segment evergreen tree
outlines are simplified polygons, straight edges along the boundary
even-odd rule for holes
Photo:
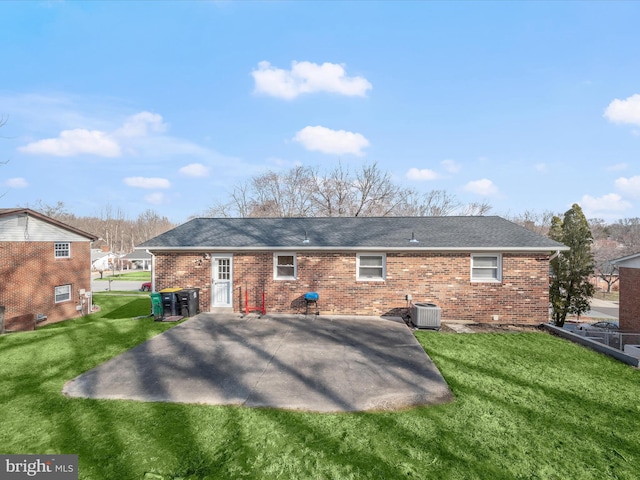
[[[570,251],[562,252],[550,262],[552,275],[549,294],[552,308],[552,317],[555,325],[563,326],[568,314],[579,315],[589,310],[589,301],[594,292],[594,286],[589,282],[589,278],[593,273],[595,265],[594,258],[591,248],[593,239],[588,223],[579,205],[575,204],[565,213],[562,221],[558,216],[554,216],[549,233],[549,237],[570,247]]]

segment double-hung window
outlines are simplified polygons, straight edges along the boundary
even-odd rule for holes
[[[475,254],[471,256],[471,282],[500,282],[502,279],[502,258],[500,254]]]
[[[356,258],[357,280],[362,281],[381,281],[385,280],[386,272],[386,255],[377,253],[368,253],[364,254],[357,254]]]
[[[70,252],[70,242],[55,242],[54,245],[54,257],[57,258],[69,258],[71,257]]]
[[[63,285],[61,286],[56,286],[54,294],[55,296],[55,303],[59,303],[71,300],[71,285]]]
[[[274,279],[279,280],[295,280],[297,273],[296,257],[295,253],[276,253],[274,256]]]

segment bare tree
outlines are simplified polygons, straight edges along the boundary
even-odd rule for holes
[[[341,164],[324,175],[314,168],[298,166],[284,172],[269,171],[235,187],[229,202],[215,204],[205,212],[211,216],[232,217],[290,217],[379,216],[438,216],[455,214],[464,215],[485,215],[492,207],[486,202],[463,205],[452,195],[443,190],[435,190],[422,194],[394,182],[390,173],[381,170],[376,163],[363,165],[353,173]]]
[[[594,241],[592,250],[594,255],[595,265],[594,272],[596,277],[604,281],[607,286],[607,293],[611,293],[611,287],[619,281],[618,271],[618,267],[610,262],[612,260],[621,256],[620,253],[624,247],[614,240],[603,238]]]
[[[624,246],[620,256],[632,254],[640,252],[640,218],[624,218],[608,226],[610,236],[609,238],[618,242]]]
[[[349,170],[344,168],[341,163],[326,176],[320,176],[316,170],[313,174],[313,193],[314,211],[316,216],[327,217],[335,217],[352,216],[352,208],[354,192],[353,180],[350,176]]]
[[[91,216],[79,217],[68,211],[64,203],[60,201],[54,204],[47,204],[39,200],[32,206],[26,206],[49,217],[79,229],[92,233],[101,238],[113,253],[126,253],[132,251],[135,246],[176,226],[166,218],[149,209],[140,214],[135,220],[128,219],[122,209],[115,209],[109,205],[102,207],[99,216]]]
[[[542,235],[547,235],[551,226],[553,217],[557,215],[550,210],[546,210],[539,212],[531,210],[527,210],[524,212],[514,216],[506,216],[509,220],[522,226],[532,231]]]
[[[354,185],[355,195],[352,216],[386,216],[391,215],[395,208],[401,204],[401,192],[400,187],[394,184],[391,179],[391,175],[378,169],[377,164],[375,163],[369,165],[363,165],[362,169],[356,173]]]

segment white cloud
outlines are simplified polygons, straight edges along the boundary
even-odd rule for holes
[[[479,179],[481,180],[472,181],[468,182],[463,188],[465,191],[476,194],[486,196],[492,196],[498,194],[498,188],[494,185],[492,181],[488,179]]]
[[[448,159],[441,161],[441,164],[445,170],[449,173],[453,174],[458,173],[461,169],[462,168],[458,163],[453,160],[449,159]]]
[[[619,163],[607,167],[606,170],[611,171],[620,171],[624,170],[628,168],[628,164],[626,163]]]
[[[148,189],[166,188],[170,188],[170,181],[164,178],[152,177],[128,177],[123,180],[125,184],[132,187]]]
[[[88,154],[106,157],[117,157],[121,155],[121,151],[120,147],[107,133],[97,130],[76,129],[72,130],[65,130],[61,132],[59,137],[40,140],[18,148],[19,151],[30,154],[41,154],[62,157],[69,157],[84,154]]]
[[[614,183],[616,188],[620,191],[630,196],[636,197],[640,197],[640,176],[634,176],[629,178],[621,177],[616,179]]]
[[[584,195],[580,202],[581,205],[592,217],[594,212],[620,212],[632,207],[631,203],[625,200],[619,195],[614,193],[610,193],[597,198],[589,195]]]
[[[361,150],[369,145],[369,141],[361,134],[342,130],[334,130],[320,126],[308,126],[297,132],[293,140],[302,144],[308,150],[315,151],[319,151],[323,153],[340,155],[343,154],[351,154],[359,156],[365,155]]]
[[[210,169],[207,167],[199,163],[193,163],[183,167],[179,169],[179,172],[184,175],[192,177],[208,177]]]
[[[548,171],[548,167],[546,163],[538,163],[534,165],[534,169],[539,172],[541,173],[545,173]]]
[[[163,203],[164,203],[165,199],[164,194],[160,192],[156,192],[145,196],[144,198],[146,202],[155,205],[159,205]]]
[[[426,169],[410,168],[405,176],[411,180],[416,180],[420,181],[425,180],[434,180],[440,178],[440,175],[436,172],[430,169]]]
[[[260,61],[257,68],[251,72],[255,82],[255,93],[260,93],[284,99],[292,99],[303,93],[328,92],[349,96],[366,96],[367,91],[372,88],[371,83],[361,76],[352,77],[347,76],[343,65],[330,63],[318,64],[306,61],[300,62],[292,61],[291,70],[285,70],[274,67],[267,61]]]
[[[640,125],[640,94],[635,94],[623,100],[617,99],[612,101],[606,109],[604,115],[608,120],[614,123],[623,123],[627,124]]]
[[[20,177],[15,177],[17,178],[11,178],[7,180],[4,184],[6,186],[10,188],[24,188],[28,186],[28,182],[24,178]]]
[[[153,132],[165,132],[168,126],[164,123],[161,115],[143,111],[127,118],[122,127],[115,132],[116,135],[127,137],[143,137],[148,135],[150,131]]]

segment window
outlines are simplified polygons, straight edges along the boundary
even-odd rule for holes
[[[55,303],[59,303],[71,300],[71,285],[64,285],[55,287]]]
[[[274,279],[288,279],[286,280],[296,279],[296,255],[291,253],[284,254],[274,254]]]
[[[501,264],[501,255],[497,254],[492,255],[471,255],[471,282],[500,282],[502,277]]]
[[[54,254],[55,258],[70,258],[70,243],[68,242],[55,242],[54,245]]]
[[[386,256],[383,254],[358,254],[356,258],[357,270],[357,280],[374,281],[380,281],[385,279],[386,267]]]

